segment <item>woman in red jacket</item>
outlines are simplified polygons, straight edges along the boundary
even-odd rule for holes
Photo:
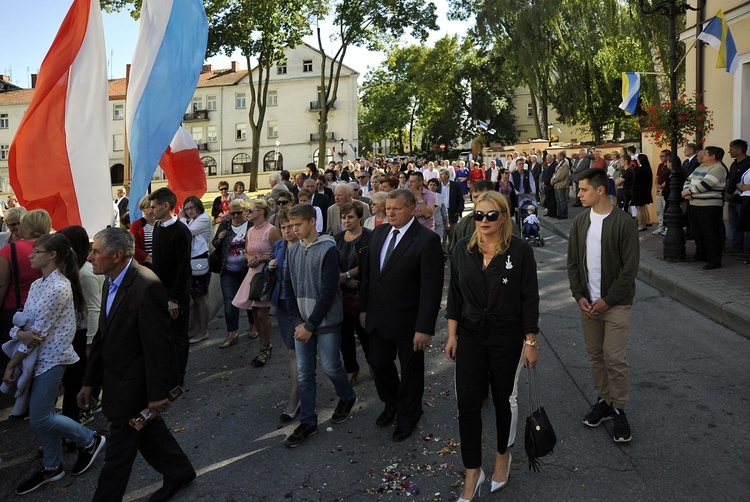
[[[155,220],[151,212],[148,194],[139,201],[139,208],[142,213],[142,217],[132,222],[130,226],[130,232],[134,235],[135,241],[135,252],[134,257],[138,263],[150,267],[152,262],[152,236]]]
[[[485,170],[481,168],[479,162],[474,162],[470,171],[469,178],[469,189],[477,181],[485,179]]]

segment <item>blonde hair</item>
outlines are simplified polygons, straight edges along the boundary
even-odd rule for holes
[[[246,202],[242,199],[233,199],[233,200],[229,202],[228,210],[236,209],[240,209],[244,211],[247,210],[247,206]]]
[[[267,220],[271,214],[273,209],[271,205],[265,199],[259,198],[250,201],[249,204],[250,209],[262,209],[264,213],[264,218]]]
[[[475,207],[482,202],[487,202],[494,206],[494,209],[507,216],[506,217],[500,228],[500,237],[494,251],[495,256],[505,253],[508,250],[512,236],[512,227],[513,223],[510,214],[510,207],[507,198],[498,192],[494,191],[489,191],[480,194],[475,201]],[[467,250],[470,252],[474,249],[484,252],[482,239],[482,235],[476,227],[467,246]]]
[[[26,240],[36,239],[46,234],[49,234],[51,230],[51,218],[48,212],[42,209],[34,209],[23,214],[20,219],[19,231],[22,238]]]

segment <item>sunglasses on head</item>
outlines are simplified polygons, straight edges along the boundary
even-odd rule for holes
[[[486,213],[479,211],[474,211],[474,217],[475,221],[481,222],[486,218],[488,222],[493,222],[498,220],[501,213],[502,212],[495,210]]]

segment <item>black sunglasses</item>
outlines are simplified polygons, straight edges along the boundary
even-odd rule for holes
[[[501,213],[501,211],[494,210],[489,212],[485,213],[481,211],[474,211],[474,217],[475,221],[481,222],[486,218],[488,222],[493,222],[498,220]]]
[[[227,190],[228,192],[229,188],[227,187],[220,187],[219,189],[220,191],[224,191]]]
[[[289,201],[287,200],[278,200],[278,205],[285,205],[289,204]]]
[[[230,212],[230,215],[243,215],[244,213],[244,211],[233,211],[235,212]]]

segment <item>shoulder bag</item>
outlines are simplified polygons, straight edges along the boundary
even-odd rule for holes
[[[251,278],[249,290],[248,300],[265,302],[270,301],[275,285],[275,276],[272,271],[270,271],[267,264],[258,272]]]
[[[540,465],[539,458],[545,456],[553,451],[557,441],[555,433],[552,426],[542,405],[539,390],[536,369],[528,368],[528,395],[530,415],[526,418],[525,429],[525,450],[527,454],[529,463],[529,469],[538,472],[540,471]],[[534,396],[536,400],[536,408],[533,408],[532,397],[532,387],[531,383],[532,375],[534,380]]]

